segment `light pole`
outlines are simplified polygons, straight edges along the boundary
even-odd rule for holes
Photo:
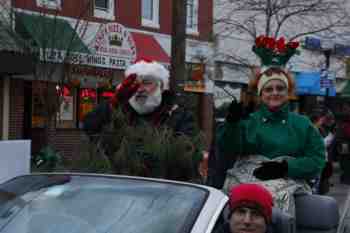
[[[177,94],[183,90],[179,87],[179,83],[182,82],[185,76],[185,66],[186,44],[186,18],[187,0],[172,0],[172,26],[171,49],[171,67],[170,74],[171,72],[170,83],[170,90],[174,91]]]

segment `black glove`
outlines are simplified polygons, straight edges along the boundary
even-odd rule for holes
[[[228,109],[228,113],[226,117],[226,121],[229,122],[238,122],[241,118],[243,110],[242,104],[237,102],[236,100],[233,100],[230,105]]]
[[[254,111],[252,104],[250,104],[246,107],[243,106],[242,103],[240,103],[235,100],[233,100],[230,105],[228,109],[228,113],[226,117],[226,121],[229,122],[237,122],[242,119],[246,119],[249,115],[250,113]]]
[[[263,162],[261,166],[257,168],[253,171],[253,175],[257,178],[261,180],[268,180],[282,178],[286,177],[286,176],[288,172],[288,165],[287,161],[283,161],[281,162]]]

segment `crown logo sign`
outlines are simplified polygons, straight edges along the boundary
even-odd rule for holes
[[[282,37],[277,40],[274,38],[265,36],[261,36],[257,37],[255,41],[255,45],[253,46],[252,51],[260,58],[262,65],[267,67],[270,66],[285,66],[291,57],[295,54],[299,54],[301,52],[297,49],[299,46],[299,42],[294,41],[290,41],[286,43],[285,39]]]
[[[108,40],[109,38],[109,44],[112,46],[122,46],[123,41],[123,37],[121,35],[117,34],[110,34]]]

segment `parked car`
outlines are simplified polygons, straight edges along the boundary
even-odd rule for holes
[[[7,233],[144,233],[217,233],[223,224],[227,224],[229,214],[228,199],[221,191],[207,186],[157,179],[110,175],[57,173],[53,174],[48,173],[19,176],[0,185],[0,233]],[[312,215],[318,218],[310,221],[313,228],[308,228],[308,223],[302,226],[302,232],[335,232],[337,225],[333,220],[335,213],[332,205],[322,205],[317,198],[301,200],[310,213],[310,204],[314,206]],[[271,232],[294,233],[298,227],[293,218],[274,208]],[[308,222],[307,210],[297,214],[304,215],[299,222]],[[326,207],[327,211],[317,211],[317,209]],[[327,221],[319,217],[327,217]],[[322,225],[318,231],[318,225]]]

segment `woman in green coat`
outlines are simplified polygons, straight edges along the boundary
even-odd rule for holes
[[[219,133],[218,144],[220,152],[227,156],[232,156],[232,159],[237,159],[237,156],[243,157],[247,155],[257,154],[262,155],[270,159],[282,156],[287,156],[294,159],[287,159],[280,161],[263,162],[260,167],[254,170],[253,175],[260,180],[268,180],[288,177],[294,179],[311,179],[319,175],[325,163],[325,148],[324,143],[320,134],[307,117],[293,112],[289,112],[288,100],[289,94],[293,92],[293,83],[291,77],[282,68],[270,68],[258,76],[253,85],[256,87],[257,93],[261,103],[258,110],[242,120],[242,106],[236,102],[231,103],[227,121]]]
[[[307,117],[289,111],[288,100],[294,89],[292,78],[283,66],[296,51],[298,44],[294,42],[285,43],[283,38],[278,39],[262,36],[257,38],[256,43],[253,47],[253,51],[260,57],[263,65],[263,71],[258,74],[249,87],[257,93],[260,104],[259,109],[243,118],[243,107],[235,101],[231,104],[225,125],[221,128],[218,138],[218,149],[225,157],[229,156],[236,161],[232,168],[227,171],[226,177],[222,191],[226,192],[232,187],[241,183],[260,183],[272,193],[275,206],[294,216],[295,212],[295,206],[294,195],[310,194],[311,190],[305,181],[318,177],[325,163],[325,145],[320,134]]]

